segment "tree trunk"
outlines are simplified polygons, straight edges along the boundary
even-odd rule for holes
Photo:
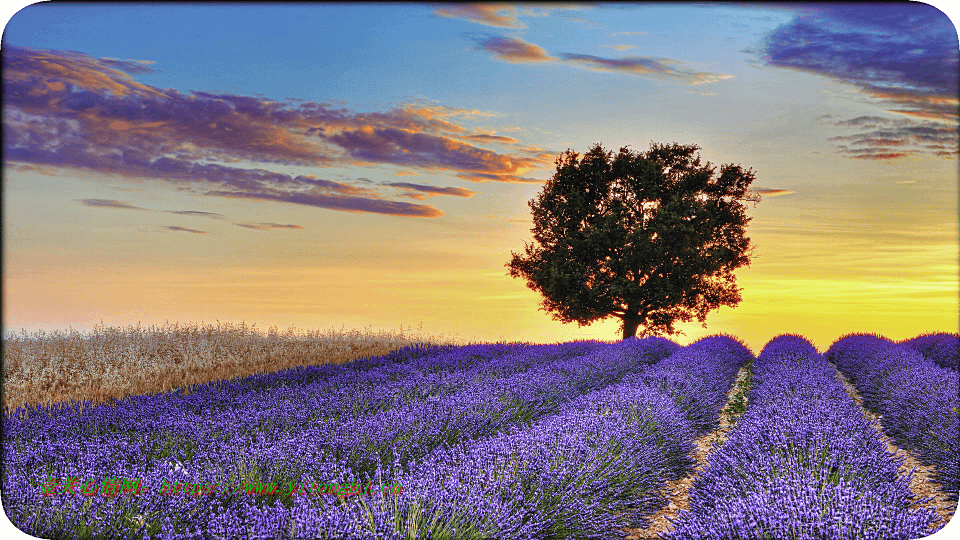
[[[623,318],[623,340],[636,336],[637,329],[641,321],[639,315],[631,314],[627,313]]]

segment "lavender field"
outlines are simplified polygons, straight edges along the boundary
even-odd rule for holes
[[[843,336],[822,354],[802,336],[782,335],[770,341],[757,356],[735,337],[717,334],[684,347],[657,337],[609,343],[587,341],[548,345],[512,344],[413,346],[344,364],[300,367],[94,404],[25,405],[3,415],[3,506],[10,520],[24,532],[42,538],[302,538],[474,539],[655,538],[914,539],[934,534],[955,513],[959,484],[957,335],[925,335],[899,344],[876,335]]]

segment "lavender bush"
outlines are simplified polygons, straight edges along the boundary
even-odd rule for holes
[[[357,528],[359,516],[335,510],[357,506],[330,496],[301,496],[269,488],[260,493],[231,493],[228,486],[253,482],[283,486],[316,482],[371,482],[371,472],[342,457],[357,458],[355,453],[338,451],[346,447],[356,450],[372,439],[387,441],[408,458],[424,455],[448,440],[453,423],[462,429],[456,440],[500,429],[550,412],[548,406],[600,387],[632,369],[666,356],[679,346],[669,341],[653,339],[640,352],[631,344],[613,347],[603,357],[589,356],[581,361],[570,361],[602,345],[586,342],[549,346],[474,346],[445,350],[435,354],[394,355],[346,366],[297,370],[195,387],[192,392],[135,397],[95,407],[54,407],[26,409],[4,418],[5,497],[11,519],[30,533],[70,537],[103,534],[118,536],[196,536],[198,525],[206,523],[220,534],[234,537],[341,536]],[[109,478],[138,479],[153,491],[113,498],[76,495],[43,497],[40,487],[54,478],[65,481],[71,476],[96,483]],[[158,487],[166,482],[219,484],[215,496],[159,495]],[[479,401],[486,409],[461,408],[458,414],[443,413],[442,402],[451,395],[479,395],[481,389],[495,397]],[[345,445],[330,436],[336,425],[359,417],[368,419],[359,438],[348,432],[335,432],[357,446]],[[395,409],[407,412],[398,437],[374,420]],[[558,396],[535,391],[546,383],[538,378],[550,374],[568,395]],[[447,423],[435,425],[417,415],[427,409],[445,417]],[[499,424],[487,421],[483,412],[500,419]],[[533,377],[517,377],[526,371],[536,372]],[[517,407],[522,398],[529,407]]]
[[[931,333],[921,335],[906,341],[901,342],[901,344],[909,347],[929,358],[941,367],[957,369],[960,362],[960,335],[943,333]]]
[[[916,451],[920,460],[936,468],[936,480],[955,499],[960,485],[960,424],[958,376],[955,370],[939,366],[929,357],[904,344],[899,345],[881,337],[864,334],[856,334],[842,337],[825,353],[851,381],[863,398],[866,406],[881,415],[884,431],[903,448]]]
[[[834,539],[911,539],[929,535],[928,525],[937,519],[932,509],[910,510],[909,478],[898,475],[899,461],[887,451],[880,435],[859,410],[836,376],[836,371],[802,336],[782,335],[768,343],[753,366],[756,385],[750,394],[748,407],[723,446],[713,449],[707,467],[692,486],[689,510],[681,511],[664,537],[672,540],[709,538]]]
[[[622,527],[643,523],[644,517],[665,502],[663,491],[666,481],[678,478],[691,471],[694,430],[683,409],[711,409],[718,393],[725,394],[741,365],[753,357],[747,349],[730,337],[714,335],[682,349],[663,361],[624,377],[624,381],[567,402],[559,412],[527,427],[517,426],[500,434],[455,446],[445,446],[410,467],[392,472],[404,486],[416,486],[397,499],[374,498],[369,510],[369,536],[401,534],[405,538],[622,538]],[[625,345],[641,349],[658,338],[625,341]],[[683,390],[710,389],[702,394],[685,394]],[[612,353],[615,347],[596,352],[601,357]],[[615,517],[616,511],[634,510],[624,517]]]

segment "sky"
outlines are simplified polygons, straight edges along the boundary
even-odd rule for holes
[[[755,259],[735,272],[742,302],[710,313],[705,322],[680,323],[673,339],[683,345],[717,332],[738,336],[756,352],[780,333],[802,334],[822,351],[848,332],[872,332],[899,340],[929,332],[958,330],[958,42],[955,24],[937,8],[923,3],[849,4],[374,4],[60,5],[46,3],[11,12],[3,36],[3,332],[74,329],[87,332],[95,325],[243,322],[260,328],[414,330],[465,340],[547,342],[619,338],[619,318],[583,326],[561,323],[540,308],[541,296],[508,274],[505,264],[532,239],[529,202],[553,174],[555,158],[567,149],[582,153],[595,143],[644,152],[654,142],[698,145],[703,160],[754,169],[760,203],[746,205]]]

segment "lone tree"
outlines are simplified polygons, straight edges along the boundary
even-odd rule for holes
[[[635,337],[640,324],[645,328],[639,337],[675,333],[674,321],[690,321],[694,314],[702,324],[708,311],[723,305],[735,306],[741,299],[732,271],[749,263],[750,240],[743,234],[748,219],[742,201],[760,202],[759,195],[747,192],[755,173],[732,164],[720,166],[719,176],[711,163],[701,164],[697,146],[653,143],[648,152],[631,152],[624,146],[616,156],[596,144],[581,158],[569,149],[556,159],[556,171],[537,198],[528,202],[533,214],[535,244],[527,244],[523,255],[515,254],[507,265],[511,276],[527,278],[529,287],[545,296],[541,309],[553,313],[554,319],[583,325],[612,316],[622,319],[622,338]]]

